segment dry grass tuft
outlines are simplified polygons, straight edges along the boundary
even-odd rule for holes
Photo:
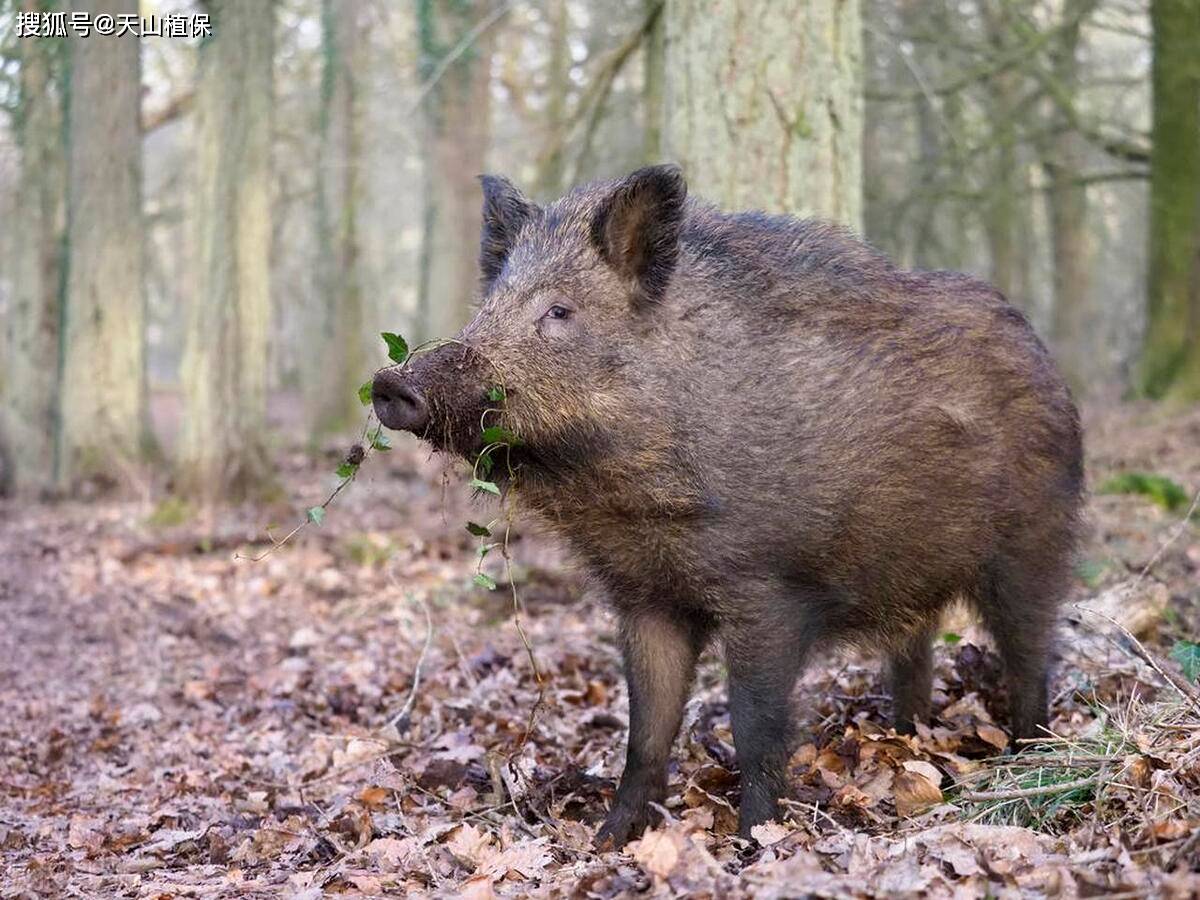
[[[1096,837],[1123,832],[1131,850],[1164,852],[1163,862],[1169,869],[1182,862],[1193,868],[1200,864],[1200,720],[1191,704],[1182,696],[1150,702],[1133,699],[1122,707],[1096,707],[1096,725],[1085,735],[1073,737],[1052,736],[1017,755],[998,758],[989,767],[960,782],[957,797],[968,820],[991,825],[1018,825],[1053,834],[1088,832]]]

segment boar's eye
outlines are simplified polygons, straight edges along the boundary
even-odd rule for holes
[[[576,331],[577,319],[575,310],[571,306],[561,303],[557,303],[546,306],[539,319],[535,324],[536,331],[544,338],[561,338],[568,337]]]

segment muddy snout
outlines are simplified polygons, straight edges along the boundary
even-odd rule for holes
[[[429,404],[410,373],[398,365],[377,372],[372,385],[372,396],[375,413],[381,423],[389,429],[409,431],[420,435],[429,424]]]

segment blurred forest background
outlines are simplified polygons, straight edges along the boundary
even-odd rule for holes
[[[197,4],[124,0],[71,3],[71,12],[209,15],[210,37],[21,36],[32,13],[49,25],[66,3],[0,1],[0,379],[0,475],[11,493],[46,494],[110,485],[227,497],[263,483],[272,445],[320,442],[361,422],[355,389],[383,359],[378,333],[387,328],[416,340],[453,334],[469,315],[476,278],[480,172],[503,172],[543,200],[575,184],[666,159],[682,162],[694,193],[729,208],[753,207],[840,219],[906,266],[959,269],[985,275],[1030,316],[1082,396],[1106,402],[1129,396],[1190,400],[1200,398],[1200,3],[1195,0],[518,0],[214,0]]]

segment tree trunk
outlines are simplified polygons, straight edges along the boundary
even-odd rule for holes
[[[121,481],[144,450],[148,435],[144,359],[144,234],[141,205],[140,52],[137,38],[95,35],[70,37],[71,71],[68,105],[69,150],[68,189],[67,285],[63,318],[61,410],[57,457],[57,483],[66,489],[84,479],[96,478],[111,484]],[[75,4],[75,9],[96,14],[137,14],[136,0],[93,0]]]
[[[1152,86],[1154,99],[1151,161],[1148,294],[1148,319],[1140,372],[1141,390],[1149,396],[1188,400],[1200,399],[1200,0],[1152,0],[1151,9],[1153,32]]]
[[[1053,278],[1053,302],[1052,335],[1059,363],[1072,387],[1081,395],[1102,376],[1101,342],[1099,332],[1101,317],[1093,301],[1091,288],[1092,250],[1088,227],[1088,201],[1086,187],[1078,182],[1085,163],[1083,138],[1073,131],[1061,110],[1061,104],[1055,104],[1056,137],[1048,144],[1043,166],[1051,186],[1046,195],[1052,246]],[[1095,0],[1069,0],[1063,11],[1063,20],[1070,25],[1062,28],[1053,48],[1052,73],[1058,90],[1073,103],[1080,85],[1077,54],[1083,11],[1096,5]]]
[[[1088,230],[1086,188],[1076,182],[1082,169],[1082,149],[1078,135],[1068,133],[1056,137],[1053,159],[1043,163],[1051,184],[1046,196],[1050,226],[1053,269],[1053,300],[1052,335],[1059,362],[1068,381],[1081,395],[1102,373],[1098,330],[1101,324],[1099,312],[1094,306],[1091,284],[1092,244]]]
[[[550,200],[556,199],[562,193],[565,174],[565,143],[557,133],[564,127],[570,83],[571,59],[569,41],[569,16],[565,0],[549,0],[545,8],[550,27],[549,55],[546,76],[546,104],[544,112],[544,124],[551,137],[551,150],[540,166],[535,192],[538,197]]]
[[[422,105],[426,137],[426,205],[419,292],[422,338],[452,337],[468,319],[478,283],[478,260],[481,196],[476,177],[485,170],[485,158],[489,135],[491,31],[482,32],[443,72]],[[421,81],[429,80],[439,63],[492,10],[491,0],[465,0],[455,3],[439,3],[434,0],[418,0]]]
[[[932,197],[936,192],[936,181],[939,171],[945,164],[942,152],[941,136],[938,131],[937,110],[923,92],[914,102],[914,115],[916,122],[919,155],[916,164],[918,182],[930,198],[919,198],[916,204],[912,242],[912,260],[916,266],[924,268],[937,268],[937,237],[938,203]]]
[[[990,92],[988,117],[991,123],[991,138],[993,145],[988,182],[983,202],[983,223],[990,263],[990,280],[1010,301],[1023,306],[1027,300],[1020,291],[1024,262],[1020,256],[1019,231],[1025,224],[1021,211],[1020,183],[1015,132],[1010,103],[1011,96],[1004,83],[1008,78],[998,76]]]
[[[863,154],[863,200],[862,223],[863,235],[878,247],[885,248],[897,256],[904,255],[898,249],[905,245],[891,225],[893,206],[889,192],[889,157],[887,152],[894,145],[887,120],[888,105],[867,99],[864,103]],[[890,46],[883,52],[878,32],[864,28],[864,87],[869,88],[874,82],[891,83],[890,66],[896,55],[890,52]]]
[[[12,232],[12,304],[4,323],[4,369],[0,374],[0,453],[4,457],[0,470],[0,487],[24,496],[47,492],[53,485],[58,375],[62,240],[65,221],[65,165],[62,130],[60,42],[42,38],[18,41],[20,60],[19,106],[15,117],[20,163],[20,174],[15,197],[14,220],[22,224]],[[40,5],[28,0],[24,7],[33,11]]]
[[[643,144],[643,160],[647,165],[663,162],[664,98],[666,51],[665,37],[666,31],[665,17],[661,12],[654,17],[644,43],[643,109],[644,121]],[[664,0],[643,0],[643,9],[645,16],[650,17]]]
[[[1018,68],[994,74],[984,82],[984,104],[990,150],[982,219],[991,265],[990,280],[1011,302],[1029,312],[1033,307],[1031,173],[1022,152],[1022,117],[1026,115],[1024,94],[1025,76]],[[978,7],[992,55],[999,59],[1012,52],[1021,39],[1023,21],[1031,13],[1031,0],[980,0]]]
[[[666,143],[668,156],[680,161],[694,191],[728,209],[756,208],[802,215],[816,215],[861,228],[862,186],[862,39],[859,0],[670,0],[667,9]]]
[[[1028,178],[1023,176],[1019,151],[1018,112],[1023,77],[1021,72],[1010,70],[995,74],[984,83],[984,105],[991,151],[988,158],[988,173],[983,201],[983,225],[991,268],[990,281],[1013,303],[1026,308],[1029,299],[1023,289],[1028,267],[1021,251],[1021,230],[1028,227],[1027,202],[1023,193],[1028,187]],[[979,7],[984,30],[993,56],[1000,58],[1012,51],[1012,44],[1017,34],[1012,21],[1027,3],[1023,0],[1014,8],[1002,0],[981,0]]]
[[[209,4],[213,35],[200,46],[197,72],[196,115],[194,287],[182,373],[187,410],[180,448],[180,487],[186,492],[210,501],[226,496],[242,496],[258,484],[266,472],[262,436],[265,425],[269,291],[273,5],[271,0],[214,0]],[[314,348],[310,365],[322,367],[321,348]]]
[[[361,415],[361,407],[356,397],[356,389],[368,376],[364,338],[365,320],[358,219],[362,195],[362,81],[358,72],[362,48],[361,5],[354,0],[323,0],[322,21],[324,55],[320,112],[317,205],[320,364],[304,367],[308,406],[314,417],[314,434],[341,431]]]

